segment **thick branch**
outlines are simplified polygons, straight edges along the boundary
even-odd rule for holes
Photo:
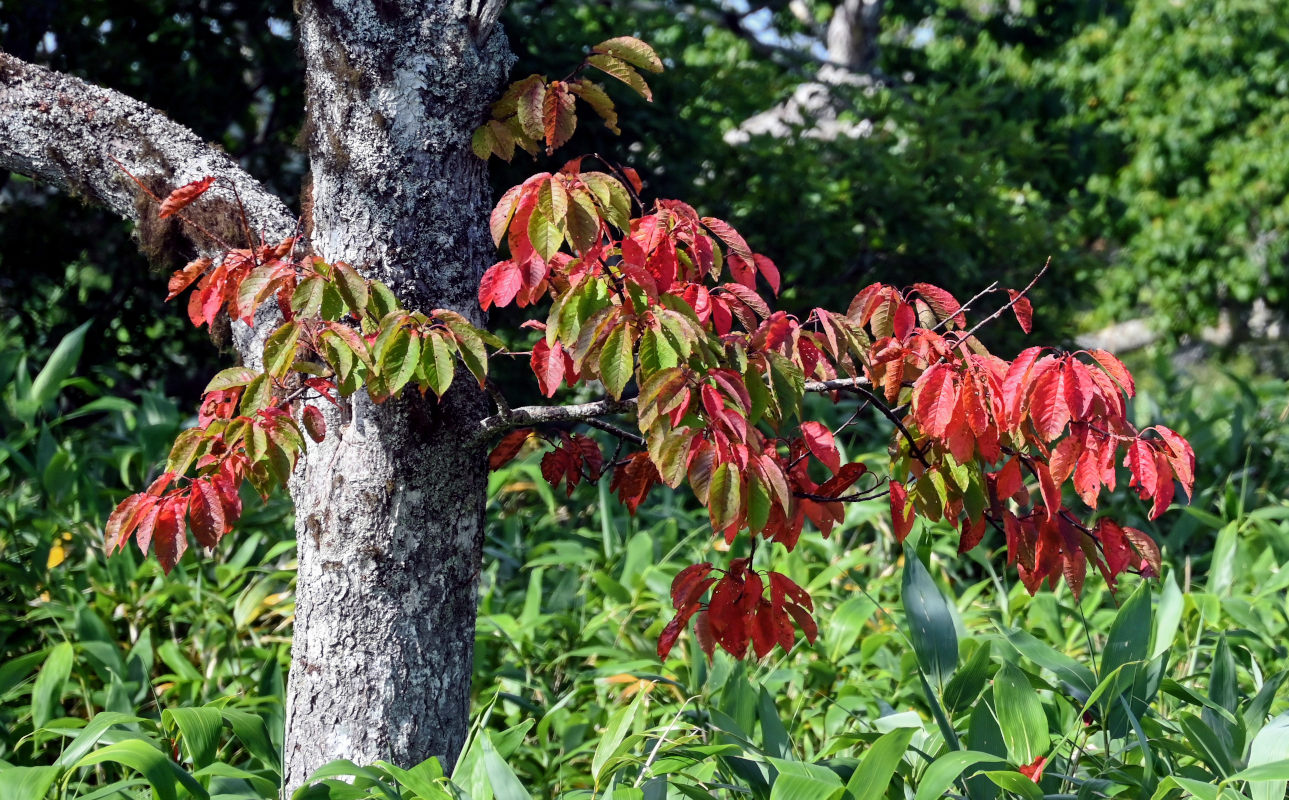
[[[205,227],[216,232],[228,231],[233,244],[243,246],[240,217],[228,188],[235,185],[254,231],[276,241],[292,234],[296,221],[282,201],[238,167],[234,160],[157,110],[117,92],[25,62],[0,51],[0,168],[41,180],[108,209],[137,224],[155,222],[156,204],[113,162],[113,158],[158,194],[207,175],[219,178],[224,191],[213,190],[188,212]],[[217,256],[222,248],[208,238],[183,229],[203,255]],[[147,236],[162,237],[161,225],[140,225],[141,245],[152,248]],[[244,357],[255,351],[249,331],[242,329],[236,339]],[[168,231],[180,228],[176,221]]]
[[[114,157],[141,179],[160,177],[171,188],[210,174],[236,185],[252,224],[271,238],[290,236],[296,222],[284,204],[238,167],[232,159],[158,111],[117,92],[22,61],[0,51],[0,167],[44,181],[106,207],[135,223],[148,208],[136,200],[141,191],[108,157]]]
[[[552,423],[589,422],[597,418],[634,412],[637,406],[636,397],[617,401],[607,399],[590,403],[562,406],[530,406],[508,409],[503,406],[501,412],[482,421],[477,435],[480,440],[486,441],[495,439],[510,430],[529,426]],[[870,385],[866,378],[848,378],[823,381],[808,381],[805,385],[805,391],[819,393],[846,390],[857,390]],[[623,432],[614,432],[621,437]]]

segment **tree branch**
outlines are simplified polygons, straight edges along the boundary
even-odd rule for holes
[[[625,431],[615,430],[590,422],[601,417],[634,412],[637,406],[636,397],[616,401],[608,399],[594,402],[563,406],[529,406],[507,409],[499,402],[499,413],[481,421],[477,435],[478,439],[485,442],[495,439],[510,430],[527,426],[554,423],[584,422],[623,438],[637,440],[643,446],[643,439]],[[805,391],[818,393],[847,390],[864,392],[869,383],[866,378],[847,378],[824,381],[808,381],[805,385]]]
[[[113,158],[162,197],[173,188],[209,175],[220,179],[216,186],[234,187],[254,231],[273,241],[293,235],[295,220],[285,204],[244,171],[228,156],[158,111],[121,93],[25,62],[0,51],[0,167],[42,181],[106,208],[139,225],[138,234],[145,249],[151,247],[147,237],[177,230],[190,239],[202,255],[218,256],[222,251],[218,244],[177,222],[157,221],[155,203],[115,164]],[[184,212],[212,231],[231,230],[241,239],[241,213],[231,195],[214,191]],[[240,325],[235,327],[235,338],[243,357],[259,355],[252,332]]]

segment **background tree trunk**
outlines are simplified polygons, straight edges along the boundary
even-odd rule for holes
[[[486,481],[484,454],[472,441],[487,410],[485,396],[464,372],[441,405],[412,396],[377,407],[361,392],[344,415],[332,410],[328,440],[310,451],[292,481],[300,559],[293,658],[288,689],[284,777],[289,792],[325,761],[343,757],[362,763],[384,758],[406,766],[436,755],[452,764],[466,738]],[[470,153],[470,131],[481,121],[509,66],[508,48],[495,22],[498,3],[471,10],[462,2],[408,3],[314,0],[300,10],[301,40],[308,75],[309,151],[312,169],[311,237],[315,253],[329,261],[345,261],[388,284],[412,309],[450,308],[482,324],[476,293],[480,275],[494,253],[485,225],[490,204],[485,164]]]

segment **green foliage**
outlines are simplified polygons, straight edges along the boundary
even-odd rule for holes
[[[1102,583],[1090,580],[1077,603],[1068,590],[1031,596],[994,575],[988,555],[958,557],[931,528],[915,531],[904,554],[893,540],[884,503],[853,505],[830,540],[803,540],[793,560],[762,547],[757,563],[783,570],[812,593],[824,621],[818,642],[757,663],[737,662],[718,652],[710,664],[690,641],[660,665],[654,651],[672,577],[710,549],[707,513],[666,493],[630,517],[601,484],[580,487],[570,500],[551,492],[531,451],[494,474],[474,684],[477,719],[466,753],[449,776],[433,761],[408,771],[389,764],[330,764],[299,797],[477,798],[875,798],[1054,794],[1195,797],[1281,798],[1289,668],[1282,598],[1289,585],[1289,481],[1282,467],[1285,385],[1207,380],[1189,396],[1185,377],[1175,375],[1138,397],[1137,414],[1193,408],[1183,433],[1212,436],[1190,530],[1161,535],[1168,565],[1163,582],[1123,585],[1117,611]],[[283,668],[289,627],[290,547],[269,532],[286,530],[277,508],[262,513],[235,553],[178,567],[170,579],[132,553],[103,561],[98,532],[115,492],[160,454],[183,420],[157,398],[89,414],[64,404],[68,386],[87,386],[73,369],[34,417],[73,466],[81,505],[40,500],[39,446],[7,410],[1,478],[12,503],[0,527],[6,582],[0,709],[4,726],[0,792],[5,798],[170,797],[271,798],[277,793]],[[8,369],[6,410],[28,395],[47,361]],[[1114,514],[1147,516],[1141,501],[1121,493]],[[1039,784],[1018,771],[1047,758]],[[1220,525],[1216,546],[1199,544]]]

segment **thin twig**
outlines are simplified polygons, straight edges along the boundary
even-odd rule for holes
[[[1043,266],[1036,274],[1026,287],[1018,292],[1008,303],[1002,306],[989,316],[980,321],[963,336],[961,340],[965,341],[973,337],[975,333],[987,324],[995,320],[1008,310],[1012,308],[1020,299],[1024,298],[1043,276],[1050,266],[1051,260],[1050,255]]]

